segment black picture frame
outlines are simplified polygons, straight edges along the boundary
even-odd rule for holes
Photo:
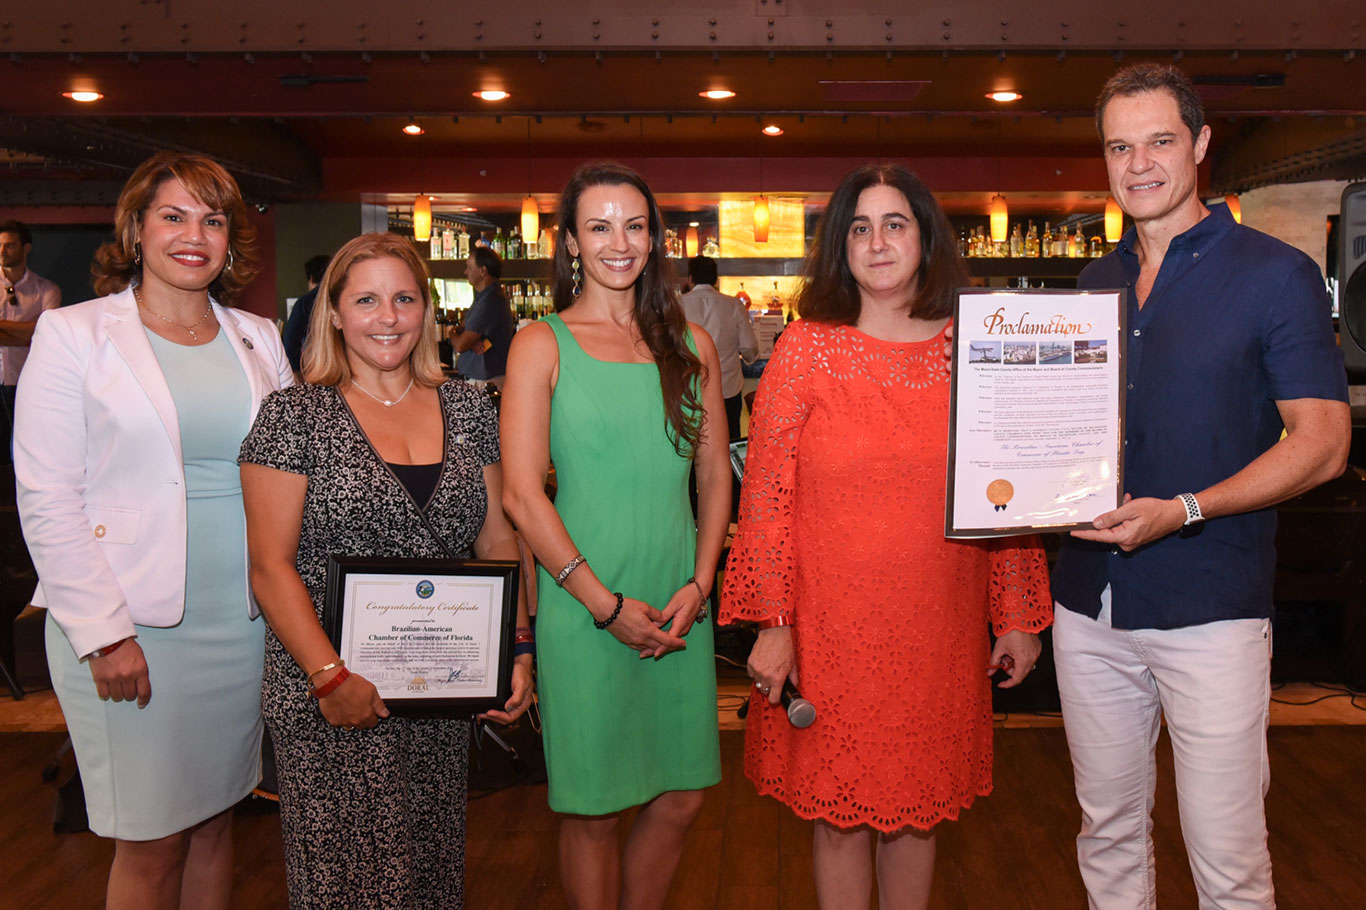
[[[487,580],[501,584],[501,602],[488,607],[498,612],[497,621],[488,623],[499,640],[487,643],[488,652],[495,660],[496,693],[467,697],[452,697],[425,692],[426,679],[416,676],[406,685],[404,694],[394,695],[391,682],[381,689],[381,695],[391,712],[408,716],[463,716],[503,709],[512,692],[513,649],[516,626],[520,567],[517,561],[503,560],[416,558],[379,558],[332,555],[328,559],[326,592],[324,601],[323,628],[351,671],[365,673],[343,651],[348,612],[355,605],[346,603],[348,580],[352,575],[388,575],[419,578],[413,596],[420,599],[424,596],[417,590],[425,582],[435,587],[438,582],[448,583],[454,579]],[[426,617],[408,621],[419,625],[433,622]]]

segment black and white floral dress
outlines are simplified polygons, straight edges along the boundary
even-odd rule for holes
[[[274,742],[290,904],[294,908],[461,908],[463,888],[468,731],[466,721],[390,717],[371,730],[347,731],[329,724],[306,692],[306,677],[273,633],[267,631],[262,711]],[[334,387],[306,385],[275,392],[265,400],[241,450],[240,460],[309,477],[296,565],[321,620],[328,554],[381,557],[438,557],[447,555],[419,514],[419,506],[366,439],[348,405]],[[463,383],[449,381],[438,389],[445,426],[443,462],[437,486],[423,510],[453,555],[466,557],[484,521],[488,501],[482,468],[500,460],[496,413],[486,396]]]

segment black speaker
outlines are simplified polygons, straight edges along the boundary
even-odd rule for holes
[[[1346,187],[1341,198],[1341,207],[1338,235],[1337,277],[1339,292],[1340,338],[1349,377],[1354,382],[1366,382],[1366,183],[1355,183]]]

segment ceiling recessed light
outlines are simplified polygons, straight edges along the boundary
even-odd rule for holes
[[[1022,94],[1014,91],[1004,90],[986,93],[985,97],[999,103],[1006,103],[1016,101],[1022,99]]]
[[[474,97],[480,98],[482,100],[492,102],[501,101],[510,97],[510,93],[502,90],[481,90],[473,93]]]
[[[465,213],[474,213],[478,211],[477,207],[473,206],[466,205],[458,208],[458,211]]]
[[[90,103],[100,100],[104,97],[102,93],[90,90],[74,90],[61,93],[63,96],[71,100],[83,103]]]
[[[775,124],[771,124],[763,127],[761,131],[764,135],[774,137],[783,135],[784,131],[783,129]]]
[[[425,132],[423,128],[414,121],[410,121],[402,127],[402,131],[406,134],[412,136],[417,136],[421,135]]]
[[[699,92],[699,96],[710,100],[723,100],[735,97],[736,92],[724,89],[713,89]]]

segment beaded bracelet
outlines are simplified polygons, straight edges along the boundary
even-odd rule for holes
[[[695,617],[694,622],[699,623],[705,622],[709,615],[707,608],[708,598],[694,576],[686,580],[690,583],[697,589],[701,598],[699,609]]]
[[[613,592],[616,599],[616,605],[614,610],[610,616],[605,620],[601,621],[594,619],[593,623],[596,628],[600,630],[604,630],[616,620],[622,611],[624,603],[624,596],[619,592]]]
[[[314,698],[320,700],[327,696],[340,687],[343,682],[351,676],[351,672],[343,666],[337,674],[321,687],[313,687],[310,683],[309,694]]]
[[[577,554],[574,558],[569,561],[561,570],[555,578],[555,582],[558,587],[562,587],[569,576],[572,572],[585,562],[585,557],[581,554]]]

